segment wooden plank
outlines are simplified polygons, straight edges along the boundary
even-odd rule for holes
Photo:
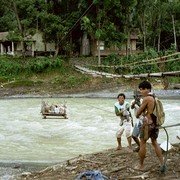
[[[51,113],[44,113],[41,115],[52,116],[65,116],[65,114],[61,114]]]
[[[64,119],[68,119],[67,114],[63,114],[49,113],[42,113],[43,118],[46,119],[47,115],[49,118],[50,116],[55,117],[63,117]]]

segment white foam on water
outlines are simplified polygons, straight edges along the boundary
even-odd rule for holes
[[[41,99],[32,99],[22,99],[0,100],[0,111],[1,115],[0,120],[0,144],[1,142],[0,157],[0,161],[17,161],[40,162],[54,162],[60,161],[74,157],[80,154],[90,153],[100,151],[109,148],[115,148],[117,144],[115,134],[119,127],[119,118],[114,115],[114,103],[117,99],[89,99],[83,98],[71,99],[66,99],[67,105],[67,109],[68,119],[43,119],[40,113],[41,105]],[[180,114],[178,110],[179,106],[179,100],[167,100],[163,102],[166,112],[166,120],[165,124],[177,124]],[[175,140],[175,136],[179,133],[179,127],[174,127],[170,129],[167,129],[170,137],[170,141]],[[166,135],[163,130],[160,130],[160,135],[158,139],[161,143],[166,140]],[[64,102],[62,98],[57,99],[51,98],[46,100],[48,100],[50,104],[54,102]],[[123,146],[127,146],[127,141],[125,136],[122,136],[122,142]]]
[[[5,136],[1,134],[0,135],[0,142],[4,141],[5,140]]]

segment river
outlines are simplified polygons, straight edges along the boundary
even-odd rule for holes
[[[23,99],[0,99],[0,142],[1,146],[0,151],[0,162],[3,163],[21,162],[55,163],[63,161],[79,155],[100,151],[110,148],[114,148],[117,146],[115,135],[118,129],[119,119],[115,115],[113,106],[116,100],[117,99],[101,98],[49,98],[43,99],[50,104],[53,103],[62,104],[66,101],[67,109],[68,119],[51,118],[43,119],[40,113],[42,99],[38,98],[27,98]],[[166,113],[166,121],[164,125],[176,124],[179,122],[180,112],[180,107],[179,100],[171,100],[162,100]],[[175,143],[178,142],[177,135],[180,135],[180,130],[179,125],[175,127],[167,128],[171,143]],[[160,130],[158,142],[161,143],[167,139],[164,130]],[[122,141],[123,146],[127,146],[126,138],[123,136]],[[132,101],[129,98],[128,101]]]

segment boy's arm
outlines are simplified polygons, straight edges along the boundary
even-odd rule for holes
[[[148,98],[145,97],[142,102],[142,103],[137,111],[136,118],[140,118],[139,117],[143,112],[147,106],[148,102]]]
[[[120,112],[119,110],[115,105],[115,112],[116,116],[121,116],[122,114],[121,110]]]
[[[132,102],[131,105],[131,109],[134,109],[135,107],[135,102]]]

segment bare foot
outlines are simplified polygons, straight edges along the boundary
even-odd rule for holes
[[[129,152],[133,152],[133,149],[130,147],[128,147],[127,150]]]
[[[135,170],[144,171],[144,165],[139,165],[141,164],[137,165],[134,167]]]
[[[140,148],[139,146],[133,149],[134,152],[139,152]]]
[[[115,149],[117,150],[121,150],[122,148],[123,147],[119,146]]]

